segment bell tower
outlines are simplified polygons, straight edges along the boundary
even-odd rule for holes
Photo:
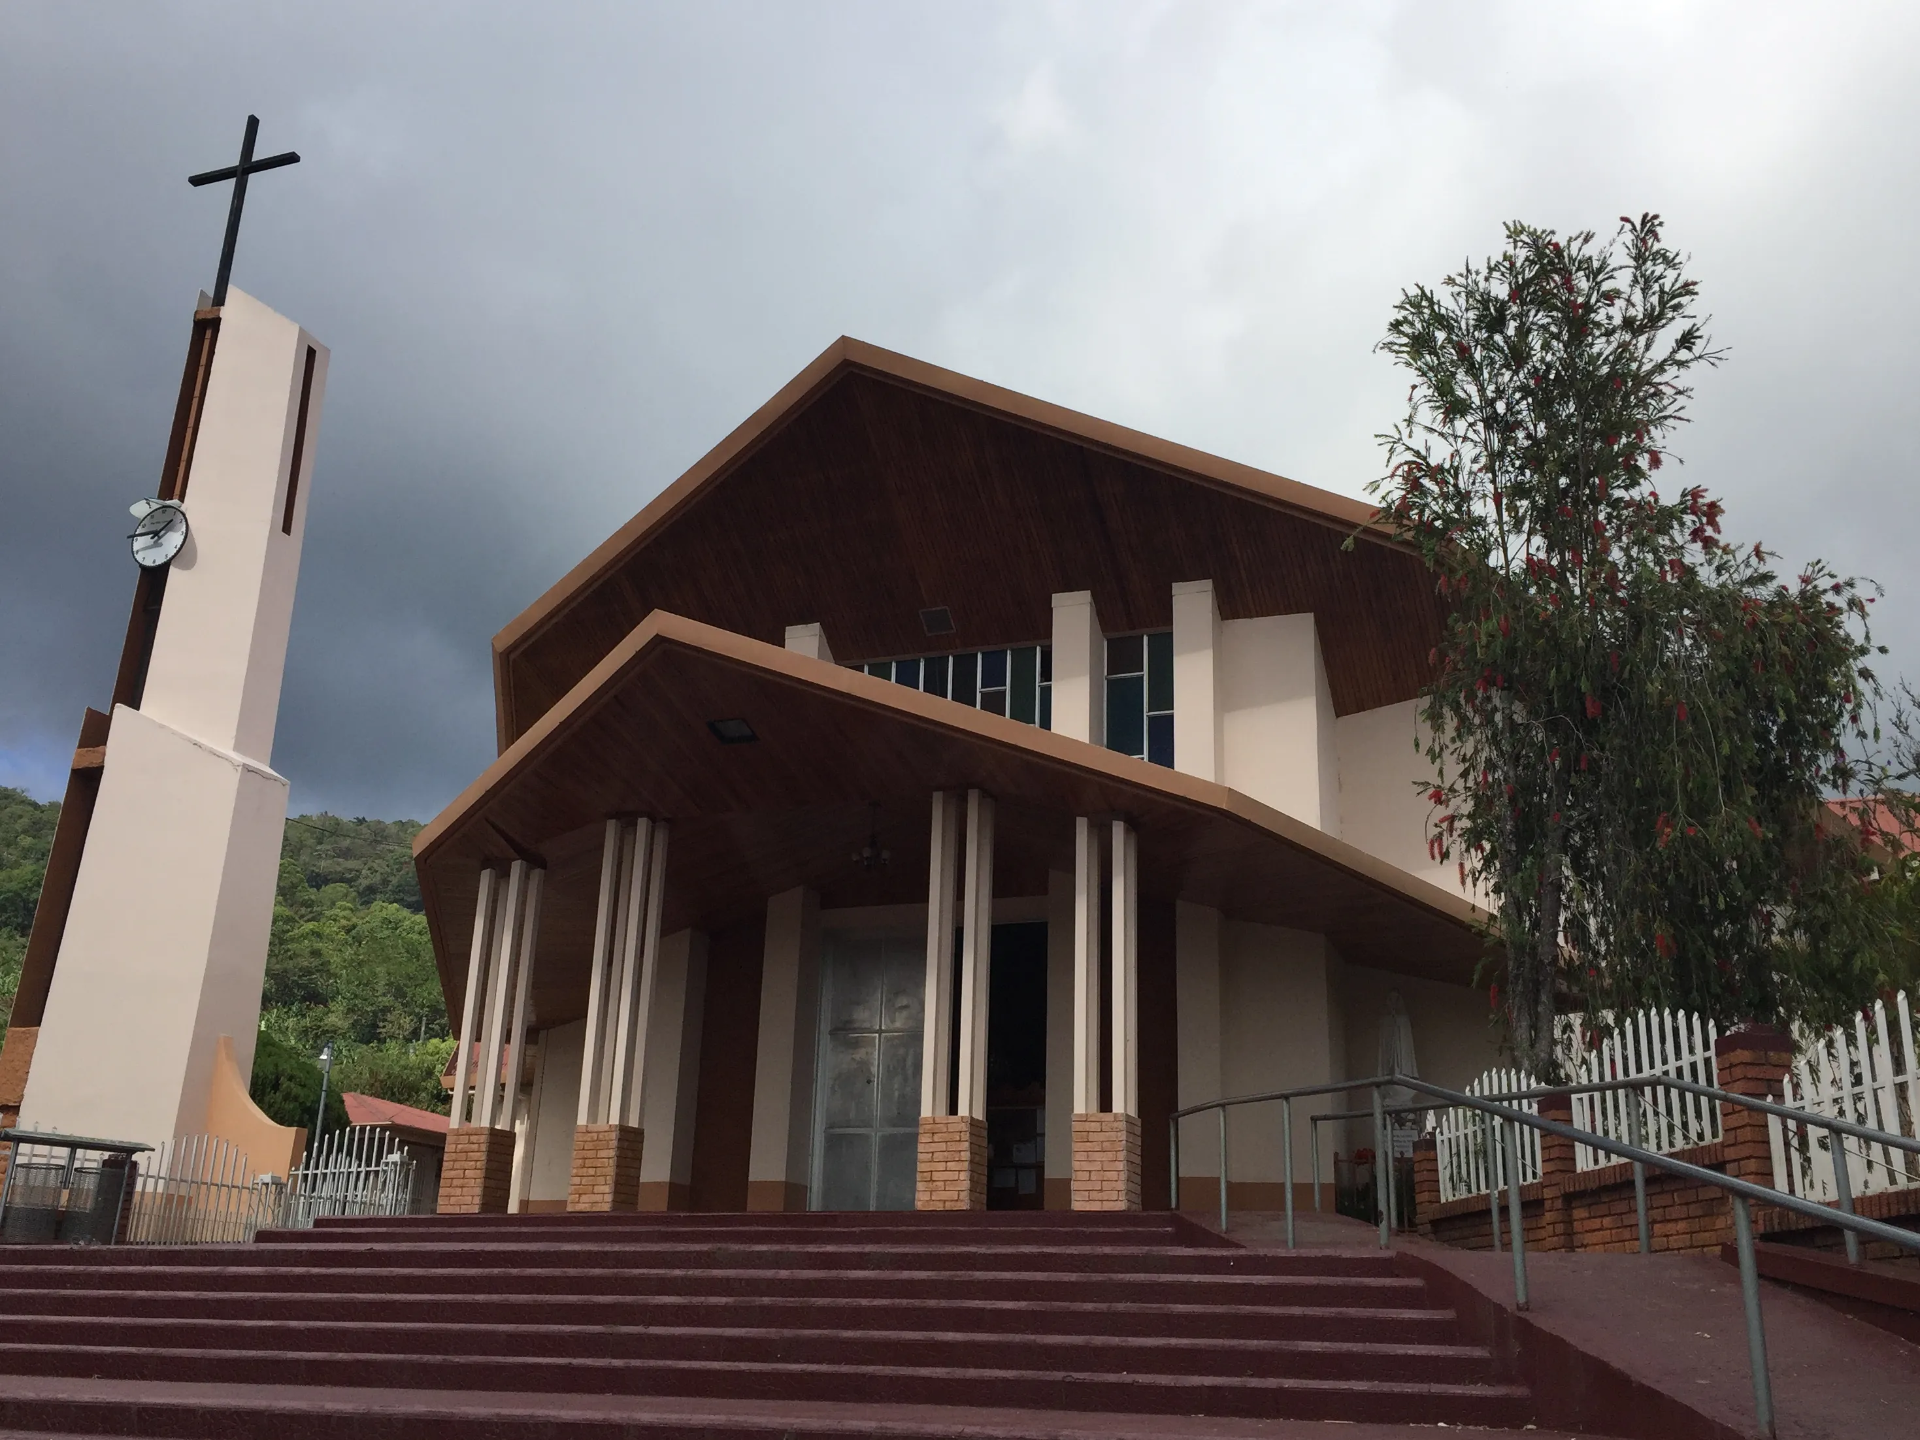
[[[247,173],[297,161],[295,154],[253,161],[251,116],[240,164],[193,180],[232,179],[236,185],[216,293],[198,307],[158,499],[135,505],[134,555],[142,564],[110,713],[87,712],[0,1066],[0,1110],[16,1107],[21,1125],[154,1144],[185,1134],[231,1132],[234,1086],[246,1101],[289,787],[270,765],[329,351],[300,326],[226,283]]]

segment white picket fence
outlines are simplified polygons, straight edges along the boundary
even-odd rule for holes
[[[1589,1083],[1658,1074],[1715,1086],[1714,1024],[1684,1011],[1650,1010],[1637,1013],[1590,1044],[1584,1039],[1578,1017],[1567,1017],[1561,1028],[1563,1050],[1570,1052],[1567,1069],[1573,1083]],[[1638,1143],[1664,1154],[1720,1139],[1719,1107],[1714,1101],[1656,1087],[1640,1093],[1614,1092],[1573,1096],[1573,1125],[1629,1144],[1634,1141],[1631,1106],[1638,1103],[1642,1128]],[[1440,1112],[1435,1127],[1442,1201],[1487,1193],[1492,1183],[1507,1184],[1507,1170],[1492,1178],[1486,1116],[1458,1108]],[[1467,1094],[1488,1095],[1542,1088],[1532,1076],[1515,1069],[1491,1069],[1466,1086]],[[1519,1178],[1524,1186],[1540,1177],[1540,1132],[1523,1130]],[[1575,1144],[1576,1168],[1584,1171],[1616,1162],[1591,1146]],[[1538,1114],[1537,1103],[1523,1100],[1514,1107]]]
[[[411,1204],[415,1165],[399,1140],[377,1127],[353,1126],[323,1138],[301,1166],[285,1177],[254,1173],[246,1155],[227,1141],[211,1136],[178,1137],[143,1159],[124,1236],[128,1244],[246,1243],[262,1228],[308,1228],[321,1216],[408,1214]]]
[[[1580,1045],[1567,1069],[1575,1084],[1657,1075],[1716,1087],[1715,1023],[1681,1010],[1642,1010],[1602,1036],[1597,1045]],[[1721,1117],[1718,1101],[1662,1087],[1573,1095],[1572,1123],[1578,1128],[1665,1154],[1721,1139]],[[1583,1171],[1621,1162],[1601,1150],[1575,1143],[1576,1169]],[[1640,1134],[1634,1134],[1633,1109],[1639,1110]]]
[[[1496,1185],[1504,1187],[1512,1177],[1513,1156],[1505,1134],[1496,1134],[1489,1116],[1460,1107],[1439,1111],[1434,1130],[1439,1168],[1440,1195],[1443,1202],[1476,1194],[1485,1194]],[[1522,1070],[1494,1069],[1483,1073],[1466,1087],[1467,1094],[1480,1096],[1538,1089],[1536,1081]],[[1518,1178],[1522,1185],[1539,1180],[1541,1172],[1540,1131],[1522,1126]],[[1536,1101],[1515,1101],[1512,1108],[1538,1114]]]
[[[1787,1106],[1912,1138],[1920,1138],[1920,1066],[1916,1065],[1915,1031],[1908,995],[1898,992],[1891,1020],[1885,1002],[1875,1002],[1871,1017],[1857,1016],[1850,1032],[1839,1026],[1822,1035],[1797,1036],[1799,1056],[1785,1080],[1783,1101]],[[1824,1203],[1838,1200],[1832,1131],[1773,1115],[1770,1125],[1776,1188]],[[1853,1197],[1920,1184],[1920,1157],[1882,1145],[1846,1138],[1843,1147]]]

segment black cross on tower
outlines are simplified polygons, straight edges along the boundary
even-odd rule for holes
[[[227,225],[211,305],[218,309],[225,303],[249,175],[253,173],[298,163],[301,157],[294,151],[257,160],[252,157],[259,124],[257,116],[248,115],[239,164],[190,176],[189,184],[196,187],[229,180],[234,182]]]

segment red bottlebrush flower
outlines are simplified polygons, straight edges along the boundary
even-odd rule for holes
[[[1747,823],[1752,832],[1757,839],[1764,839],[1763,831],[1756,818],[1749,816],[1747,819]]]
[[[1510,635],[1510,625],[1508,617],[1503,615],[1499,620],[1498,625],[1499,630],[1502,636],[1505,637]]]
[[[1655,935],[1656,950],[1662,957],[1670,959],[1675,955],[1677,948],[1671,938],[1661,931]]]
[[[1490,1009],[1498,1009],[1500,989],[1497,982],[1489,985],[1488,996]]]
[[[1578,768],[1583,772],[1588,769],[1588,756],[1584,753],[1580,755],[1578,762]]]
[[[1550,823],[1560,823],[1563,813],[1557,810],[1552,813],[1550,819]]]
[[[1689,824],[1686,828],[1686,834],[1690,837],[1697,837],[1699,832],[1696,826]]]
[[[1435,788],[1430,791],[1429,797],[1430,803],[1437,805],[1444,802],[1444,792],[1439,788]]]
[[[1610,669],[1611,673],[1617,674],[1619,670],[1620,655],[1616,649],[1609,652]]]
[[[1657,818],[1655,828],[1657,845],[1660,849],[1665,847],[1671,839],[1674,828],[1669,815],[1663,811]]]
[[[1588,718],[1598,718],[1602,712],[1602,706],[1600,700],[1591,694],[1586,694],[1585,699],[1585,707]]]
[[[1467,877],[1463,860],[1458,863],[1458,871],[1459,883],[1462,889],[1465,889],[1467,884]]]
[[[1464,359],[1468,357],[1470,353],[1469,348],[1464,341],[1456,341],[1456,352],[1459,358]]]
[[[1649,450],[1647,454],[1649,470],[1660,470],[1663,462],[1661,453],[1656,450]]]
[[[1681,723],[1685,723],[1688,718],[1688,709],[1685,703],[1682,702],[1677,705],[1677,718]]]
[[[1551,764],[1557,766],[1561,753],[1558,747],[1551,749],[1549,760]]]

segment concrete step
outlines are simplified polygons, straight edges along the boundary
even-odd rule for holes
[[[909,1213],[885,1213],[856,1224],[841,1215],[827,1213],[768,1216],[758,1222],[718,1225],[704,1223],[714,1217],[667,1214],[476,1216],[323,1219],[308,1231],[261,1231],[265,1243],[377,1239],[385,1243],[415,1243],[421,1240],[466,1240],[494,1236],[605,1240],[749,1235],[759,1241],[778,1240],[805,1243],[918,1243],[964,1235],[969,1243],[1069,1245],[1147,1244],[1236,1249],[1228,1240],[1184,1217],[1158,1216],[1139,1223],[1122,1214],[1112,1218],[1126,1223],[1079,1225],[1040,1222],[1017,1216],[993,1217],[1008,1222],[985,1225],[944,1222],[944,1216]],[[753,1221],[753,1216],[724,1218]]]
[[[380,1301],[379,1318],[419,1326],[438,1325],[454,1318],[513,1325],[641,1325],[924,1330],[934,1328],[987,1333],[1086,1334],[1268,1340],[1315,1339],[1393,1343],[1445,1343],[1455,1334],[1453,1310],[1350,1305],[1114,1304],[1076,1301],[871,1298],[807,1299],[716,1295],[547,1295],[433,1293],[387,1296]],[[328,1325],[361,1321],[368,1316],[367,1298],[350,1292],[285,1293],[281,1291],[12,1289],[0,1294],[0,1331],[15,1317],[60,1315],[195,1320],[286,1320]]]
[[[448,1323],[430,1326],[386,1320],[320,1324],[303,1321],[140,1319],[121,1317],[9,1316],[0,1331],[11,1345],[34,1347],[185,1349],[448,1358],[464,1360],[576,1360],[868,1366],[901,1370],[951,1368],[1013,1372],[1070,1371],[1080,1374],[1182,1375],[1195,1377],[1365,1379],[1386,1376],[1409,1382],[1485,1381],[1491,1377],[1491,1358],[1483,1348],[1456,1344],[1384,1344],[1376,1341],[1282,1340],[1046,1334],[1015,1329],[999,1332],[644,1326],[523,1325]]]
[[[434,1241],[397,1245],[348,1241],[282,1241],[243,1246],[115,1247],[84,1248],[19,1246],[0,1252],[0,1276],[45,1265],[97,1265],[131,1269],[151,1265],[220,1267],[240,1263],[314,1267],[502,1269],[559,1266],[575,1269],[734,1269],[975,1272],[984,1269],[1045,1273],[1119,1273],[1185,1275],[1389,1275],[1394,1273],[1391,1254],[1366,1251],[1252,1252],[1235,1247],[1193,1248],[1144,1245],[1027,1245],[811,1243],[760,1244],[749,1240],[599,1242],[570,1238],[566,1240]]]
[[[483,1440],[804,1440],[949,1440],[962,1430],[969,1440],[1413,1440],[1436,1433],[1432,1428],[1274,1419],[1019,1410],[994,1406],[970,1407],[962,1420],[950,1408],[898,1403],[858,1404],[729,1398],[562,1395],[531,1396],[429,1390],[380,1392],[284,1386],[18,1377],[0,1397],[0,1437],[150,1437],[154,1440],[202,1440],[206,1437],[270,1436],[274,1440],[417,1440],[423,1436],[479,1437]],[[1479,1429],[1475,1440],[1532,1440],[1533,1431]]]
[[[558,1394],[670,1395],[763,1400],[975,1406],[985,1401],[1020,1409],[1341,1420],[1391,1424],[1522,1425],[1530,1417],[1531,1399],[1524,1386],[1373,1379],[1052,1373],[1034,1370],[739,1361],[674,1361],[379,1354],[20,1344],[0,1341],[0,1373],[25,1375],[391,1389],[434,1388]]]
[[[1061,1301],[1121,1305],[1164,1303],[1326,1305],[1418,1309],[1431,1302],[1420,1279],[1398,1275],[1345,1276],[1269,1274],[1231,1275],[913,1271],[667,1269],[633,1270],[550,1267],[511,1269],[284,1267],[258,1264],[259,1249],[228,1249],[227,1258],[257,1263],[214,1266],[147,1264],[116,1267],[95,1264],[47,1265],[0,1275],[0,1294],[19,1288],[90,1290],[138,1288],[160,1293],[178,1290],[255,1291],[271,1288],[287,1294],[354,1293],[372,1297],[427,1294],[660,1297],[705,1295],[826,1300],[861,1299]]]

